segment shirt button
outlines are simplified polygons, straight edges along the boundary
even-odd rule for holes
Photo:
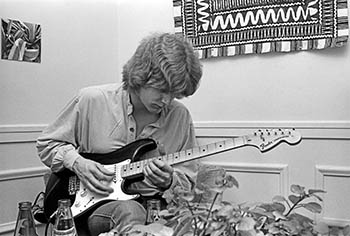
[[[130,130],[130,132],[134,132],[134,128],[132,127],[128,130]]]

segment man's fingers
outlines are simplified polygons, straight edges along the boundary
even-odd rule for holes
[[[79,178],[89,190],[98,194],[105,195],[107,195],[113,191],[109,184],[113,178],[114,175],[108,175],[104,174],[105,172],[109,174],[110,174],[110,171],[106,170],[102,165],[96,162],[88,160],[81,158],[77,164],[76,167],[76,174],[77,172]]]
[[[153,177],[155,177],[160,176],[160,177],[164,175],[164,172],[159,169],[157,165],[156,165],[152,162],[151,161],[147,167],[146,166],[147,174]]]
[[[99,179],[103,179],[109,181],[111,181],[115,175],[115,172],[110,170],[106,168],[102,165],[101,164],[97,164],[96,166],[99,171],[96,172],[97,176],[95,176]]]
[[[160,187],[167,187],[171,184],[172,180],[172,177],[173,169],[168,165],[162,161],[157,162],[155,161],[151,161],[144,169],[143,171],[145,176],[154,184]],[[163,170],[165,169],[166,171]]]
[[[168,164],[165,162],[161,160],[156,159],[152,161],[157,168],[164,172],[172,173],[173,172],[173,168]]]
[[[105,190],[101,190],[98,186],[97,188],[96,182],[95,185],[93,181],[84,181],[84,184],[86,188],[95,193],[103,196],[108,196],[109,194],[109,192]]]

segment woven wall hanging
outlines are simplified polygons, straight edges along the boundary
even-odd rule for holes
[[[192,42],[195,48],[199,53],[200,58],[241,55],[243,54],[277,52],[288,52],[301,50],[322,49],[330,47],[340,47],[346,44],[349,34],[347,0],[173,0],[175,32],[187,36]]]

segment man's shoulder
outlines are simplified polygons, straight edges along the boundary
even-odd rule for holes
[[[80,98],[85,99],[96,99],[96,98],[108,96],[110,94],[115,94],[119,92],[121,88],[121,85],[117,83],[109,83],[111,84],[106,84],[90,86],[80,89],[78,94]]]
[[[190,115],[189,111],[185,105],[179,101],[177,100],[173,100],[171,104],[168,107],[168,113],[173,113],[170,115],[175,115],[173,114],[180,116],[187,115],[185,116]]]
[[[117,83],[111,83],[107,84],[96,85],[85,87],[80,89],[79,93],[84,94],[92,94],[96,93],[116,91],[121,88],[121,85]]]

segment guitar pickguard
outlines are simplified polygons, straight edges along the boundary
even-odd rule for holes
[[[114,191],[110,195],[106,196],[99,195],[88,190],[80,180],[79,189],[76,193],[75,200],[71,207],[72,213],[74,217],[78,216],[84,212],[88,210],[94,206],[95,207],[105,202],[115,200],[128,200],[137,198],[139,195],[136,194],[132,195],[127,194],[122,191],[123,178],[121,176],[121,168],[122,166],[131,162],[130,160],[125,160],[119,163],[111,165],[104,165],[105,168],[114,172],[115,176],[113,180],[109,185]]]

